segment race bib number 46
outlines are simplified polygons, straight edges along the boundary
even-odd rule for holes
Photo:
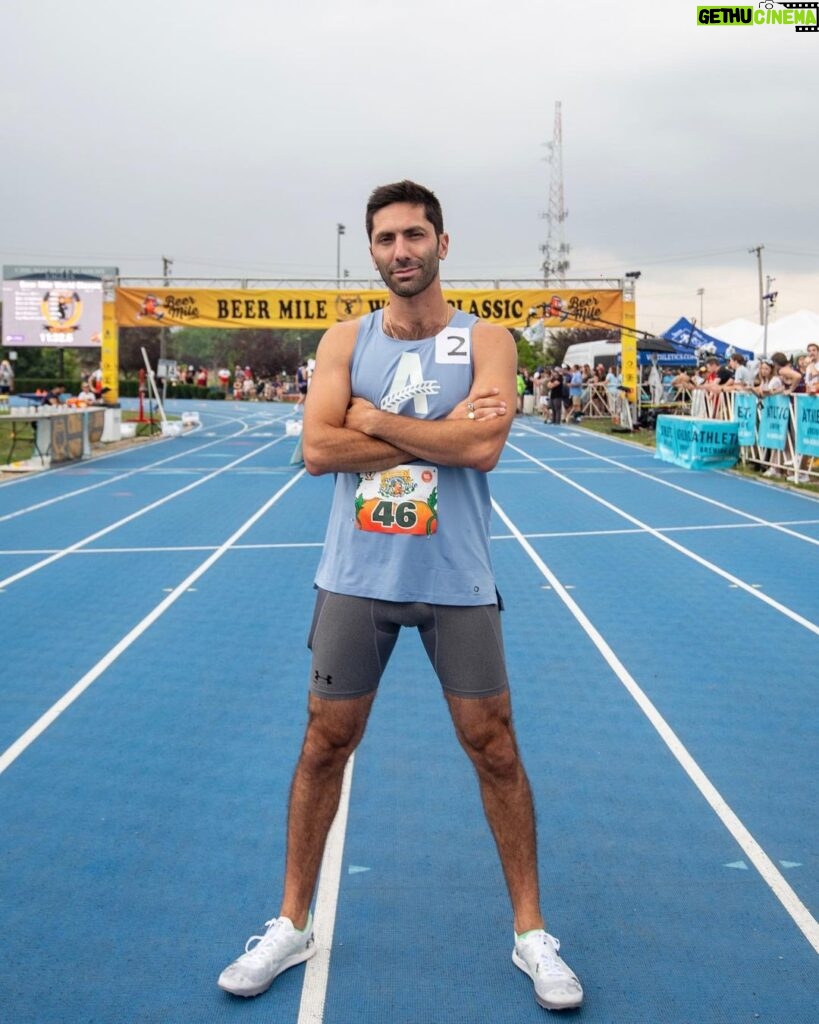
[[[429,536],[437,531],[438,509],[437,466],[412,464],[398,466],[388,470],[359,474],[359,481],[355,497],[356,527],[369,532]]]

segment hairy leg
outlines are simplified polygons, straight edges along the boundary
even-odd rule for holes
[[[458,739],[475,767],[486,816],[496,842],[514,913],[516,933],[544,927],[539,900],[535,817],[530,787],[517,747],[511,719],[511,704],[508,692],[485,698],[464,698],[446,695]]]
[[[371,706],[375,696],[375,692],[362,697],[345,700],[328,700],[309,695],[309,717],[301,754],[294,773],[290,795],[284,891],[280,914],[289,918],[298,929],[305,926],[328,833],[339,804],[344,770],[348,759],[363,735]]]

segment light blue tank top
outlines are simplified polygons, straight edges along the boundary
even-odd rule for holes
[[[315,583],[330,592],[390,601],[456,605],[483,605],[497,602],[489,548],[490,499],[487,474],[467,468],[437,466],[437,531],[429,535],[380,534],[357,528],[355,501],[360,482],[359,473],[337,473],[325,544]],[[419,418],[441,419],[468,394],[472,381],[471,329],[477,318],[458,310],[445,330],[435,338],[400,342],[383,333],[381,309],[361,319],[351,362],[352,394],[390,411]]]

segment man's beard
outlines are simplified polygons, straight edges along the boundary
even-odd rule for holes
[[[408,266],[415,268],[419,262],[418,272],[412,279],[405,281],[393,278],[393,274],[387,266],[383,266],[376,261],[379,273],[387,288],[397,296],[404,298],[410,298],[422,292],[434,281],[438,274],[440,261],[436,253],[432,252],[424,258],[412,261]],[[394,267],[394,270],[406,269],[407,265]]]

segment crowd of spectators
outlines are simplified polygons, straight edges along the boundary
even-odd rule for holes
[[[518,372],[519,413],[523,411],[521,399],[527,394],[533,395],[533,410],[547,423],[558,424],[565,422],[580,423],[586,410],[591,408],[593,413],[600,415],[611,414],[623,380],[617,367],[605,367],[602,363],[595,366],[573,364],[561,366],[539,367],[531,376],[522,367]]]
[[[761,397],[775,393],[796,394],[800,393],[819,394],[819,343],[807,345],[807,352],[792,360],[780,352],[748,362],[741,353],[732,353],[725,362],[713,354],[697,365],[680,369],[662,366],[660,361],[644,369],[642,384],[647,401],[655,405],[689,405],[695,393],[700,392],[706,397],[739,391],[753,393]],[[533,396],[532,408],[546,423],[581,422],[585,412],[601,416],[613,414],[618,396],[622,390],[622,378],[619,367],[600,364],[594,367],[586,364],[539,367],[531,375],[524,367],[518,370],[518,413],[524,412],[526,395]]]
[[[93,371],[82,371],[80,389],[76,395],[70,394],[66,385],[62,382],[55,383],[49,388],[39,388],[32,392],[24,394],[22,398],[41,406],[65,406],[69,408],[84,408],[88,406],[105,404],[105,395],[110,389],[104,386],[101,369]]]
[[[724,364],[717,356],[710,356],[700,365],[680,370],[671,380],[671,388],[676,399],[683,400],[696,390],[714,393],[737,391],[753,392],[761,397],[774,393],[798,394],[802,393],[819,394],[819,343],[810,343],[808,351],[792,360],[780,351],[748,363],[742,354],[734,352]]]
[[[294,382],[289,380],[285,374],[271,374],[267,372],[256,372],[249,366],[243,367],[237,364],[233,373],[232,384],[222,378],[227,392],[232,394],[233,399],[239,401],[281,401],[291,397],[296,397],[298,393]]]
[[[168,380],[170,384],[188,384],[203,388],[211,387],[220,389],[226,397],[238,401],[280,401],[299,396],[295,379],[290,378],[284,373],[276,374],[263,370],[255,370],[249,365],[236,364],[232,371],[227,367],[222,367],[212,373],[206,366],[182,365],[178,367],[173,377]]]
[[[709,356],[702,365],[680,371],[673,380],[674,397],[681,401],[692,399],[692,412],[696,415],[716,416],[723,397],[737,392],[755,395],[760,401],[771,395],[819,394],[819,343],[810,343],[805,353],[790,360],[782,351],[760,357],[749,364],[741,354],[734,352],[725,363],[715,356]],[[771,450],[765,453],[763,462],[767,467],[762,474],[768,477],[781,477],[786,475],[783,451]],[[803,455],[800,464],[795,466],[795,480],[803,483],[809,481],[808,468],[811,459]]]

